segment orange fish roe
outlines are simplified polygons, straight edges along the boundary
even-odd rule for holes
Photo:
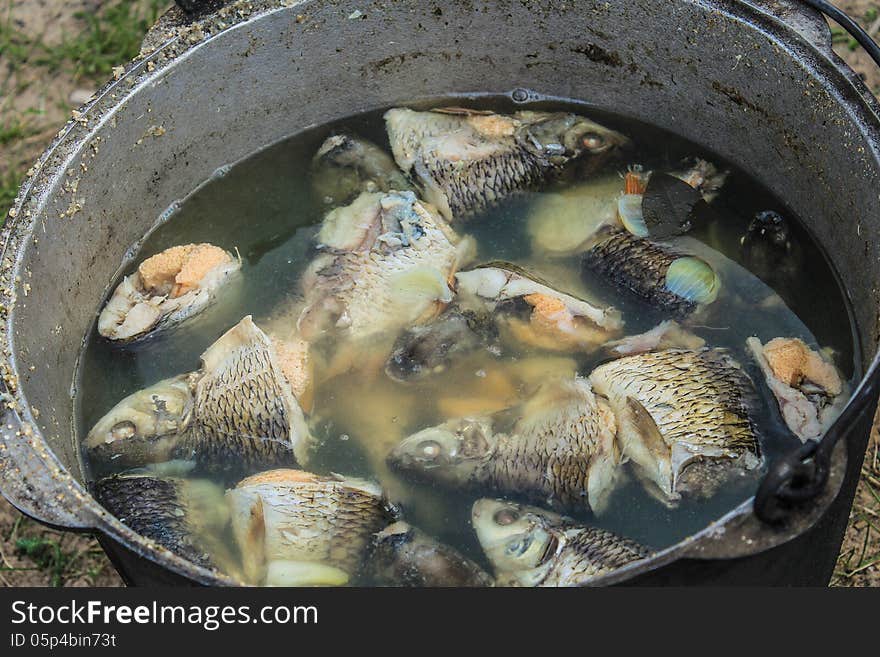
[[[575,317],[560,299],[547,295],[535,293],[523,297],[526,302],[534,308],[530,318],[530,322],[534,328],[540,331],[546,331],[552,335],[564,333],[570,333],[576,330]]]
[[[309,351],[309,344],[303,340],[296,340],[288,342],[272,339],[273,346],[278,356],[278,361],[283,374],[288,381],[296,398],[303,410],[307,413],[311,411],[313,400],[313,369]]]
[[[796,387],[806,380],[818,385],[831,395],[839,395],[842,389],[842,381],[834,366],[826,361],[816,352],[812,350],[800,339],[776,338],[764,345],[763,352],[775,377],[792,387]]]
[[[207,273],[219,265],[229,261],[230,257],[225,250],[210,244],[190,244],[171,247],[143,261],[138,269],[142,284],[147,289],[159,294],[170,294],[171,298],[176,298],[197,287]]]
[[[287,469],[277,469],[256,474],[246,478],[237,484],[237,488],[241,488],[254,485],[265,484],[306,483],[311,483],[320,481],[323,479],[317,475],[303,470]]]

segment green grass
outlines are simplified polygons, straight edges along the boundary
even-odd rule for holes
[[[67,581],[84,577],[93,585],[105,567],[102,562],[96,562],[92,557],[103,553],[98,547],[89,547],[74,551],[62,546],[61,539],[57,540],[46,535],[34,534],[20,537],[14,542],[17,555],[28,559],[35,565],[31,567],[20,567],[6,570],[43,570],[53,587],[63,586]]]
[[[13,116],[12,118],[0,123],[0,146],[4,146],[18,140],[27,138],[38,132],[29,126],[17,116]]]
[[[144,35],[163,10],[171,4],[171,0],[113,0],[106,3],[97,13],[81,12],[74,14],[80,28],[75,33],[65,34],[59,44],[47,44],[43,38],[25,36],[12,20],[12,0],[0,0],[0,98],[12,99],[32,83],[18,75],[23,69],[42,70],[50,75],[64,73],[78,80],[87,80],[95,83],[102,82],[110,76],[113,67],[125,63],[137,56]],[[15,113],[4,101],[0,110],[0,148],[14,147],[15,143],[40,132],[27,119],[27,114],[40,113],[33,109]],[[8,170],[0,175],[0,226],[3,222],[24,176],[24,171]]]
[[[13,23],[11,16],[11,0],[7,1],[5,10],[0,18],[0,63],[4,63],[8,74],[14,73],[26,64],[30,57],[34,46],[33,41],[22,35]]]
[[[139,52],[141,42],[147,30],[169,4],[171,0],[145,0],[139,3],[128,0],[114,0],[95,13],[79,12],[74,15],[82,25],[82,30],[74,34],[65,35],[59,44],[47,44],[42,38],[29,38],[21,34],[11,20],[11,0],[7,0],[6,8],[0,21],[0,61],[4,62],[8,72],[13,73],[27,65],[45,68],[48,72],[69,71],[75,79],[88,79],[99,80],[108,76],[113,67],[133,59]]]
[[[75,555],[62,550],[58,542],[42,536],[20,537],[16,542],[16,551],[19,555],[28,557],[38,569],[48,571],[51,585],[57,587],[64,583],[66,573],[72,560]]]
[[[0,177],[0,227],[4,222],[10,208],[17,195],[20,186],[24,177],[24,172],[12,170],[8,172]]]
[[[73,78],[99,79],[109,75],[113,67],[133,59],[139,52],[141,42],[147,30],[157,19],[161,10],[169,3],[164,0],[151,0],[145,5],[138,6],[129,0],[117,0],[96,13],[79,12],[74,16],[84,23],[84,29],[74,36],[65,36],[60,45],[51,48],[43,46],[37,63],[45,66],[51,71],[61,70],[66,66],[73,66]]]

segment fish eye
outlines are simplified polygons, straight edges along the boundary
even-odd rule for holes
[[[507,526],[517,521],[520,517],[519,512],[511,508],[505,508],[495,512],[493,519],[495,523],[501,526]]]
[[[124,421],[120,421],[111,428],[110,435],[112,440],[121,440],[130,438],[136,434],[136,425],[130,421],[126,420]]]
[[[419,443],[419,449],[423,457],[434,459],[441,454],[442,449],[440,443],[434,440],[427,440]]]
[[[606,139],[601,135],[595,132],[588,132],[582,138],[582,145],[589,150],[596,150],[606,146]]]

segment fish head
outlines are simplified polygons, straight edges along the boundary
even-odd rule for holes
[[[536,150],[539,154],[561,165],[579,156],[596,156],[610,154],[629,142],[624,135],[601,125],[584,117],[568,113],[542,113],[528,112],[517,115],[527,124],[528,136],[525,141],[526,147]]]
[[[562,523],[562,517],[533,507],[496,499],[480,499],[472,506],[472,523],[479,542],[495,571],[496,576],[501,582],[508,581],[522,585],[534,585],[542,579],[560,546],[559,534],[553,530],[554,525]]]
[[[417,380],[442,369],[458,356],[474,350],[484,344],[488,344],[497,334],[494,318],[487,314],[480,314],[453,309],[442,314],[435,320],[427,324],[414,326],[399,336],[387,361],[385,370],[388,376],[398,382]]]
[[[193,391],[186,376],[180,376],[160,382],[130,395],[121,401],[99,420],[89,432],[84,442],[93,463],[114,463],[114,468],[139,466],[148,463],[163,462],[173,457],[173,451],[188,424],[193,404]]]
[[[418,432],[404,439],[392,451],[388,457],[388,465],[398,471],[409,474],[417,478],[440,482],[449,485],[468,484],[493,453],[496,441],[488,418],[459,418]]]

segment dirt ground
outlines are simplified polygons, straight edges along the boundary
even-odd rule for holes
[[[171,3],[167,0],[0,0],[0,217],[5,214],[23,174],[70,114],[71,110],[85,101],[109,75],[111,66],[130,59],[147,23],[156,11]],[[121,586],[121,581],[92,537],[49,530],[21,516],[0,497],[0,586]],[[838,586],[880,586],[880,435],[875,425],[847,534],[832,584]],[[873,62],[841,32],[835,29],[835,50],[860,74],[875,93],[880,93],[880,72]],[[876,37],[880,31],[880,2],[841,0],[837,4],[856,18]]]

